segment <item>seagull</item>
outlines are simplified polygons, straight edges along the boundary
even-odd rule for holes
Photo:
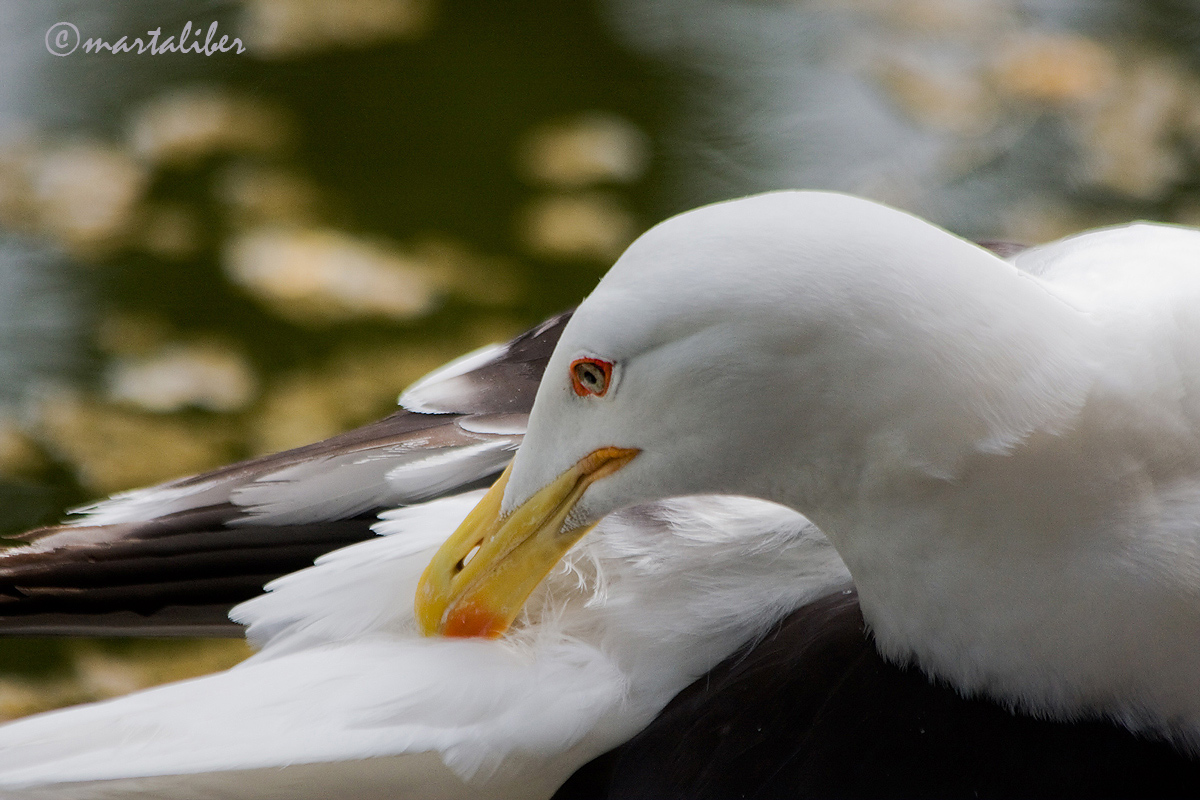
[[[1,626],[15,632],[235,630],[240,623],[261,652],[227,672],[0,726],[0,789],[5,797],[549,797],[563,783],[578,796],[781,796],[901,793],[1037,794],[1113,764],[1194,789],[1200,725],[1198,555],[1200,533],[1200,299],[1200,231],[1146,224],[1096,231],[1004,258],[895,209],[839,194],[784,191],[704,207],[664,222],[636,241],[574,314],[442,368],[404,393],[405,412],[327,442],[99,502],[77,523],[35,533],[30,546],[0,558]],[[1015,779],[954,769],[964,729],[989,736],[979,743],[1033,756],[1048,742],[1091,761],[1047,764]],[[891,747],[954,776],[884,775],[828,783],[849,766],[878,764]],[[355,538],[234,608],[226,624],[215,613],[268,576]],[[865,733],[879,719],[932,732],[926,746]],[[765,754],[764,741],[785,752],[740,776],[730,775]],[[789,696],[788,708],[745,701]]]
[[[857,197],[784,191],[708,206],[662,223],[632,244],[569,321],[545,369],[523,442],[509,470],[433,559],[418,588],[418,616],[425,633],[496,636],[506,629],[540,576],[607,514],[661,498],[716,493],[770,500],[804,514],[828,536],[853,577],[861,610],[879,653],[971,696],[982,696],[1034,716],[1060,720],[1105,719],[1195,756],[1200,740],[1200,231],[1146,223],[1095,231],[1018,254],[1014,264],[913,216]]]
[[[679,498],[617,513],[538,589],[517,631],[503,641],[423,637],[415,619],[414,598],[421,571],[516,451],[544,365],[568,318],[566,313],[507,343],[467,355],[424,378],[402,394],[402,409],[381,421],[319,443],[103,500],[82,510],[82,520],[26,534],[31,544],[0,555],[0,633],[31,635],[247,635],[259,652],[228,672],[0,725],[0,796],[7,798],[330,798],[549,798],[576,769],[642,730],[680,690],[793,610],[849,584],[849,576],[828,540],[803,516],[776,505],[738,497]]]

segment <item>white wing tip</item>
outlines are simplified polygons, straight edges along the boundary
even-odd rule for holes
[[[414,383],[400,395],[398,402],[404,409],[418,413],[445,413],[446,409],[435,403],[427,394],[428,389],[442,382],[465,374],[494,361],[503,356],[508,350],[508,344],[490,344],[470,352],[429,373]]]

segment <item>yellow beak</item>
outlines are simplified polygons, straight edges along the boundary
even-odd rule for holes
[[[415,606],[417,619],[424,635],[499,637],[511,625],[529,595],[569,548],[595,525],[564,530],[564,524],[574,506],[590,484],[619,470],[641,451],[609,447],[590,453],[504,518],[500,516],[501,503],[511,470],[511,464],[434,557],[418,583]]]

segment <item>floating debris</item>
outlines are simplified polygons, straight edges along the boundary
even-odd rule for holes
[[[1095,99],[1112,89],[1117,79],[1117,59],[1109,49],[1094,40],[1078,35],[1029,32],[1004,41],[993,59],[992,80],[998,92],[1013,99],[1058,105],[1072,104]]]
[[[64,391],[45,395],[36,406],[35,436],[54,454],[73,466],[79,482],[92,493],[105,494],[152,484],[172,478],[213,468],[237,457],[236,437],[226,424],[211,424],[119,408]]]
[[[264,227],[236,236],[227,247],[224,263],[228,277],[283,315],[298,322],[330,322],[369,316],[403,321],[431,311],[437,297],[426,266],[388,246],[332,230],[273,227]]]
[[[137,223],[136,211],[147,186],[149,176],[145,168],[126,152],[110,145],[94,142],[78,142],[40,152],[28,164],[28,183],[36,215],[35,225],[39,231],[56,239],[75,254],[85,258],[103,255],[125,242]]]
[[[947,70],[939,65],[921,64],[918,60],[888,56],[876,63],[875,68],[878,80],[909,118],[927,129],[969,136],[985,134],[998,122],[999,109],[994,95],[976,73],[969,69]]]
[[[130,403],[146,410],[161,413],[176,411],[191,407],[220,412],[231,412],[241,410],[254,400],[258,391],[258,380],[245,355],[226,345],[207,343],[172,344],[149,356],[120,358],[110,365],[106,375],[109,398],[117,402]]]
[[[1090,107],[1080,111],[1075,122],[1075,130],[1082,146],[1082,157],[1078,175],[1085,181],[1133,199],[1151,201],[1164,197],[1173,186],[1186,178],[1187,165],[1186,136],[1195,134],[1189,127],[1196,104],[1200,99],[1195,80],[1188,78],[1176,61],[1159,55],[1134,58],[1121,70],[1111,90]]]
[[[33,190],[30,184],[33,170],[39,151],[32,134],[27,132],[22,134],[12,133],[0,141],[0,224],[11,230],[29,231],[36,229],[38,217]]]
[[[216,179],[214,192],[218,201],[227,208],[231,222],[242,227],[267,224],[284,225],[309,225],[321,218],[323,202],[320,190],[312,181],[282,168],[249,162],[241,162],[229,166],[220,172]]]
[[[577,194],[552,195],[537,199],[525,211],[520,222],[520,234],[524,243],[533,254],[549,258],[591,260],[610,263],[633,241],[639,231],[633,216],[612,196],[599,193]]]
[[[132,151],[140,158],[154,165],[188,165],[214,154],[243,153],[271,153],[284,149],[292,139],[292,130],[285,114],[273,105],[260,99],[238,95],[214,86],[173,91],[149,102],[134,115],[129,126],[129,140]]]
[[[7,721],[32,714],[64,707],[101,698],[92,697],[73,680],[32,680],[25,678],[2,678],[0,682],[0,721]]]
[[[129,154],[114,146],[96,141],[78,141],[54,144],[44,141],[47,137],[28,135],[12,138],[0,145],[0,224],[9,229],[37,234],[53,240],[77,257],[87,260],[103,257],[127,243],[137,232],[142,219],[140,204],[149,183],[149,171]]]
[[[429,0],[248,0],[245,5],[242,22],[243,36],[251,53],[257,57],[272,58],[292,57],[335,48],[367,46],[395,40],[414,38],[426,31],[433,17],[433,3]]]
[[[626,119],[611,113],[589,112],[561,122],[540,126],[527,136],[519,151],[519,159],[522,172],[535,182],[563,188],[577,188],[599,183],[631,183],[643,177],[649,162],[650,152],[648,136]]]

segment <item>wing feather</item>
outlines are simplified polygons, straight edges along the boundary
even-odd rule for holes
[[[542,372],[570,313],[552,319],[506,344],[485,348],[420,380],[402,397],[404,408],[383,419],[314,444],[233,464],[209,472],[117,495],[77,510],[80,520],[27,532],[21,538],[31,544],[0,553],[0,633],[41,635],[119,632],[129,635],[241,634],[242,629],[225,618],[229,608],[260,593],[265,582],[306,567],[325,552],[374,536],[370,528],[381,511],[479,488],[502,470],[519,444]]]

